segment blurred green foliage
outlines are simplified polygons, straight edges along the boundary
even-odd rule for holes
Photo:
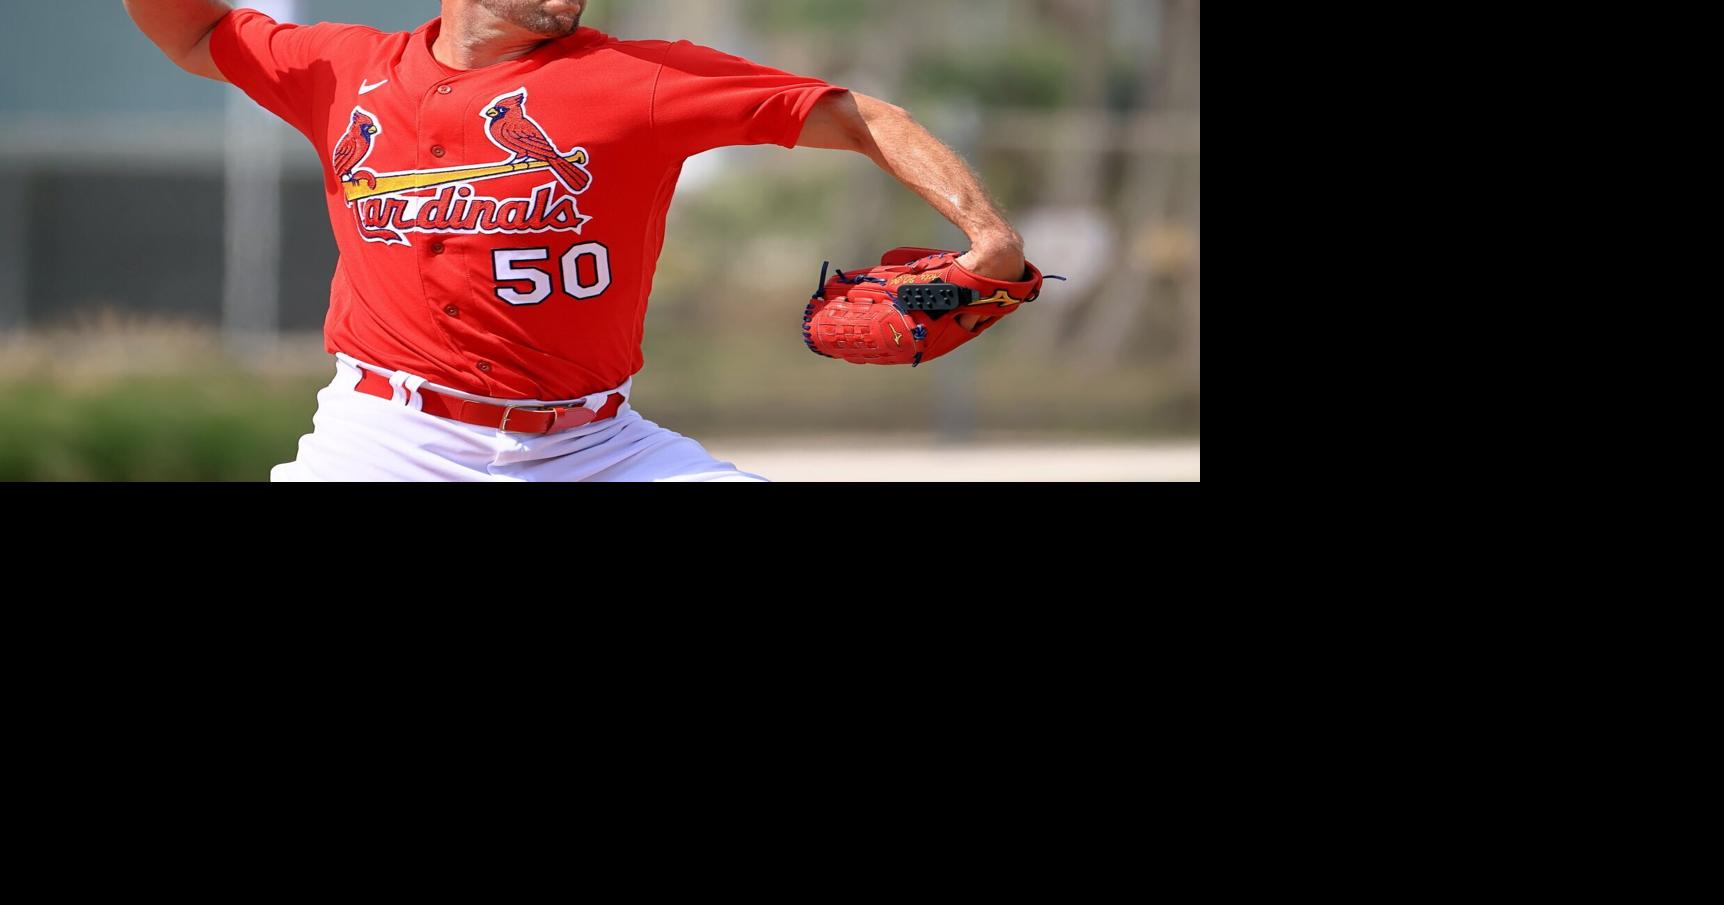
[[[808,32],[836,40],[848,31],[853,32],[883,15],[890,16],[899,4],[894,0],[883,2],[865,3],[854,0],[752,0],[744,5],[748,21],[757,27],[770,31]]]
[[[801,346],[798,320],[789,316],[776,331],[761,330],[718,347],[695,331],[663,331],[648,343],[648,369],[636,380],[634,403],[646,418],[700,440],[844,434],[936,434],[942,407],[957,399],[967,407],[975,439],[1074,437],[1145,438],[1195,435],[1196,401],[1177,393],[1167,375],[1147,365],[1111,373],[1101,382],[1076,371],[1051,372],[1018,368],[1000,348],[982,342],[923,368],[860,367],[815,358]],[[86,379],[0,378],[0,481],[267,481],[271,468],[296,457],[298,437],[311,431],[317,393],[328,378],[271,378],[226,369],[206,374]],[[974,397],[963,394],[956,370],[974,368]],[[741,359],[754,363],[748,370],[724,366]]]
[[[310,431],[316,391],[326,380],[272,380],[226,373],[216,376],[133,377],[73,384],[64,381],[20,380],[0,383],[0,481],[267,481],[270,467],[294,458],[298,436]]]
[[[1065,45],[1024,39],[1004,46],[963,47],[950,54],[920,54],[909,67],[904,87],[906,103],[915,105],[961,98],[984,107],[1053,109],[1071,105],[1071,73],[1075,54]]]

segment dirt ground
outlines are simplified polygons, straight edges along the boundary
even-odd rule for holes
[[[702,441],[711,454],[744,470],[784,483],[809,482],[1200,482],[1201,454],[1198,442],[1169,444],[1125,443],[1007,443],[967,446],[914,441],[845,440],[836,438],[814,442],[801,440],[778,443],[760,440]],[[948,468],[943,462],[962,465]]]

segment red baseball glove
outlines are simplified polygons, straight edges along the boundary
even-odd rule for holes
[[[957,252],[907,247],[886,252],[879,267],[867,271],[839,272],[829,279],[823,268],[821,289],[805,309],[803,338],[814,353],[858,364],[917,366],[940,357],[969,342],[1039,296],[1044,279],[1042,272],[1026,261],[1024,279],[1015,282],[995,280],[975,274],[956,264]]]

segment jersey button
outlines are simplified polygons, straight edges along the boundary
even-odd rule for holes
[[[442,85],[437,88],[438,94],[447,95],[452,92],[452,87],[447,85]]]
[[[445,253],[446,249],[444,243],[438,242],[430,245],[430,250],[433,255],[441,255]]]
[[[444,312],[451,317],[459,317],[459,310],[456,306],[451,304],[445,307]]]
[[[481,372],[490,372],[492,369],[492,364],[486,361],[480,361],[477,366]]]
[[[444,156],[446,152],[444,147],[440,145],[436,145],[430,149],[433,156],[440,158]]]

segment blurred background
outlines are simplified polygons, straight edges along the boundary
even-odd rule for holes
[[[963,235],[864,158],[839,152],[763,147],[722,149],[689,161],[672,213],[633,403],[650,420],[695,438],[739,467],[783,480],[950,479],[927,467],[926,453],[961,450],[987,480],[1199,480],[1200,449],[1200,2],[1185,0],[594,0],[583,22],[624,38],[684,38],[896,102],[967,157],[1026,237],[1028,256],[1046,272],[1070,277],[981,339],[924,368],[864,368],[816,357],[800,341],[801,313],[824,259],[846,268],[869,266],[894,244],[967,248]],[[267,480],[270,466],[292,460],[334,366],[320,336],[336,254],[321,191],[320,154],[235,89],[182,73],[137,31],[118,0],[0,4],[0,480]],[[409,31],[438,14],[436,0],[261,0],[247,4],[302,23],[330,19]],[[869,450],[880,473],[860,473],[856,451]]]

